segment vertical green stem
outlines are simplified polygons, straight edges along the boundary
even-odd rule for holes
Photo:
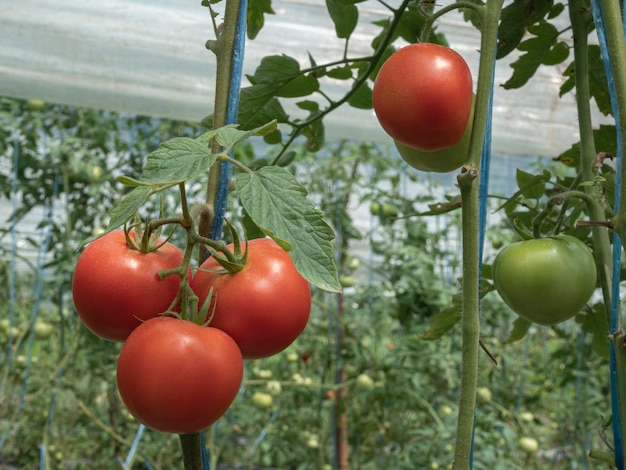
[[[202,470],[201,439],[199,432],[194,434],[180,434],[179,437],[183,454],[184,470]]]
[[[604,20],[608,47],[612,68],[617,98],[617,115],[622,139],[621,154],[621,188],[619,198],[620,205],[618,213],[612,221],[612,225],[618,233],[623,244],[626,240],[626,189],[623,185],[626,181],[626,147],[622,142],[626,135],[626,41],[624,34],[620,4],[617,0],[599,0]],[[612,337],[615,347],[616,374],[618,382],[618,400],[621,426],[622,432],[626,431],[626,379],[626,352],[624,348],[622,319],[619,315],[617,328]],[[626,456],[622,455],[621,467],[626,467]]]
[[[596,154],[590,104],[591,97],[589,79],[588,48],[588,22],[585,17],[585,2],[581,0],[569,0],[569,11],[573,34],[574,46],[576,95],[580,138],[580,149],[581,173],[583,182],[593,182],[595,178],[594,161]],[[608,231],[605,227],[593,226],[592,232],[594,251],[603,293],[603,298],[607,312],[607,325],[610,319],[612,264],[612,258]],[[593,185],[584,185],[585,193],[591,196],[587,201],[587,207],[589,218],[594,221],[600,221],[605,220],[605,212],[603,206],[593,197],[597,190]]]
[[[233,55],[238,16],[240,7],[240,0],[226,0],[223,27],[217,38],[216,49],[217,62],[216,67],[216,89],[213,114],[213,128],[225,126],[228,109],[228,101],[232,71]],[[208,185],[206,203],[210,209],[208,213],[203,213],[200,220],[198,230],[201,235],[207,236],[210,231],[219,184],[220,176],[220,162],[212,166],[208,176]],[[180,435],[185,470],[202,470],[201,434],[197,433],[188,435]],[[213,151],[217,153],[220,149],[215,147]],[[201,253],[202,258],[205,253]]]
[[[226,124],[226,120],[228,109],[228,99],[232,72],[233,54],[238,17],[241,0],[226,0],[223,28],[218,36],[216,44],[216,87],[213,117],[213,128],[219,128]],[[204,236],[208,236],[212,222],[212,216],[217,197],[221,171],[221,166],[219,162],[211,167],[208,178],[206,204],[211,209],[208,215],[202,215],[199,226],[199,233]],[[220,147],[216,147],[212,150],[216,153],[220,151]]]
[[[462,214],[463,284],[462,319],[462,369],[459,408],[453,469],[458,470],[467,470],[471,465],[471,458],[476,402],[476,392],[478,380],[478,362],[480,325],[479,318],[479,283],[480,279],[479,266],[479,169],[486,125],[493,73],[493,64],[497,42],[497,31],[503,0],[488,1],[481,13],[482,29],[479,74],[477,83],[476,104],[469,158],[458,179],[461,194]]]

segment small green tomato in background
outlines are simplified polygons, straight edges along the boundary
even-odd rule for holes
[[[534,438],[530,437],[521,437],[518,441],[519,446],[522,451],[528,454],[534,454],[538,451],[539,447],[538,441]]]
[[[35,339],[40,340],[45,340],[49,338],[52,334],[54,329],[53,325],[47,322],[40,320],[36,320],[34,327],[34,333]]]
[[[367,391],[372,390],[375,386],[374,380],[367,374],[363,373],[357,376],[356,381],[356,386],[357,390],[363,391]]]
[[[479,387],[477,390],[477,396],[481,399],[485,401],[490,401],[492,398],[492,394],[490,389],[486,387]]]
[[[273,397],[269,393],[261,392],[255,392],[252,397],[252,403],[257,409],[264,410],[271,408],[273,405]]]
[[[273,396],[279,396],[282,390],[282,387],[280,382],[275,380],[271,380],[267,382],[266,387],[268,393]]]

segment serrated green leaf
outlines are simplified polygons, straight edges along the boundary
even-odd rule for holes
[[[609,93],[608,91],[606,74],[601,58],[599,46],[593,44],[588,46],[588,60],[589,82],[590,94],[595,101],[598,108],[605,116],[613,113]],[[574,89],[575,85],[575,62],[571,62],[562,74],[568,78],[561,86],[559,94],[561,96]]]
[[[327,9],[335,27],[336,34],[338,38],[346,39],[350,37],[358,22],[358,9],[353,3],[342,0],[326,0]]]
[[[497,59],[501,59],[517,48],[524,36],[527,26],[537,22],[551,13],[552,9],[552,0],[536,0],[532,1],[520,0],[516,0],[504,7],[501,13],[501,19],[498,30],[498,36]]]
[[[372,91],[365,81],[355,90],[348,100],[348,104],[355,108],[360,109],[373,109],[372,96]]]
[[[250,130],[241,130],[231,126],[226,126],[216,130],[215,137],[216,141],[223,147],[228,148],[233,146],[253,136],[264,136],[276,131],[277,127],[277,121],[270,121],[270,122]]]
[[[595,145],[598,150],[614,155],[616,154],[617,148],[617,144],[616,127],[613,125],[601,125],[598,129],[594,129],[593,133]],[[568,166],[578,168],[580,164],[580,143],[576,142],[570,148],[559,155],[556,159]]]
[[[447,308],[438,313],[431,318],[431,324],[429,330],[421,338],[425,340],[435,340],[440,338],[454,327],[461,319],[461,305],[454,305]]]
[[[287,55],[274,55],[264,57],[259,65],[256,69],[253,78],[255,84],[277,84],[293,78],[300,73],[300,67],[297,60]]]
[[[581,325],[581,330],[585,333],[592,336],[592,347],[595,353],[607,360],[609,359],[609,331],[606,316],[605,306],[601,303],[598,303],[588,310],[584,315],[580,314],[576,316],[576,322]]]
[[[517,317],[513,324],[513,327],[508,337],[504,342],[506,344],[510,344],[518,341],[524,338],[532,324],[531,322],[521,317]]]
[[[155,151],[148,155],[141,177],[136,182],[149,186],[158,186],[183,182],[207,171],[216,160],[216,156],[211,153],[203,137],[195,139],[186,137],[177,137],[162,143]]]
[[[146,186],[138,186],[121,198],[112,210],[110,214],[110,219],[105,232],[109,232],[122,226],[132,218],[152,193],[153,188]]]
[[[326,73],[328,77],[336,79],[343,80],[351,79],[353,76],[351,67],[345,66],[329,69]]]
[[[511,66],[513,69],[513,76],[503,85],[505,89],[510,89],[519,88],[526,84],[540,66],[547,61],[553,65],[551,62],[558,58],[566,59],[568,54],[564,58],[562,46],[558,46],[557,40],[559,33],[556,27],[549,23],[543,21],[538,24],[528,27],[528,32],[535,36],[521,42],[518,47],[519,50],[525,52]],[[558,48],[556,52],[552,52],[554,47]]]
[[[247,19],[247,37],[252,40],[258,35],[264,24],[264,14],[275,14],[271,6],[271,0],[255,0],[251,2],[248,2]]]
[[[521,193],[526,199],[539,199],[544,195],[545,189],[545,181],[543,175],[534,175],[518,169],[516,173],[516,180]]]
[[[258,127],[272,120],[283,123],[288,121],[288,117],[279,101],[275,96],[276,86],[263,84],[243,88],[241,89],[239,108],[238,121],[242,129],[249,129]]]
[[[290,253],[299,272],[312,284],[323,290],[337,292],[341,289],[334,260],[334,250],[333,246],[334,234],[332,229],[325,221],[323,215],[307,198],[306,190],[288,170],[278,167],[270,166],[262,168],[254,173],[240,173],[235,178],[235,186],[244,209],[254,223],[264,232],[286,241],[291,247]]]
[[[317,78],[311,75],[300,75],[286,82],[277,88],[276,92],[276,96],[288,98],[307,96],[319,90],[319,82]]]

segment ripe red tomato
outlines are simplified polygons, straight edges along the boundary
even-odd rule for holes
[[[73,274],[72,289],[75,308],[82,321],[92,332],[102,338],[113,341],[124,341],[132,331],[143,321],[165,312],[178,293],[181,278],[175,274],[159,279],[158,271],[175,268],[181,265],[183,254],[178,248],[169,243],[150,253],[143,253],[128,246],[123,230],[117,230],[109,233],[91,242],[79,257]],[[129,235],[134,238],[134,232]]]
[[[450,172],[459,168],[466,162],[469,152],[473,124],[474,106],[472,106],[467,125],[461,140],[452,146],[437,150],[426,152],[408,146],[394,140],[394,143],[400,155],[410,166],[421,171],[443,173]]]
[[[466,129],[472,106],[472,77],[468,65],[458,53],[447,47],[429,43],[418,43],[401,48],[389,57],[382,66],[375,80],[372,98],[376,115],[383,129],[396,141],[422,151],[432,151],[452,146],[459,142]]]
[[[525,240],[508,245],[499,252],[494,260],[493,271],[494,284],[499,294],[505,302],[514,312],[530,321],[543,325],[553,325],[571,318],[579,312],[589,299],[596,287],[597,273],[594,257],[588,247],[577,238],[566,235],[560,235],[555,237]]]
[[[249,359],[267,357],[280,352],[292,343],[302,332],[308,321],[311,303],[309,284],[297,271],[289,254],[269,238],[248,241],[248,253],[244,268],[239,272],[232,274],[221,274],[209,271],[222,268],[214,258],[209,258],[202,264],[190,283],[192,289],[199,298],[200,306],[206,299],[209,291],[213,286],[213,297],[211,309],[214,313],[209,326],[221,329],[230,335],[240,347],[244,358]]]
[[[131,333],[121,350],[117,367],[117,383],[120,395],[129,412],[140,422],[152,429],[163,432],[182,434],[192,434],[207,428],[223,415],[235,399],[243,377],[243,359],[236,343],[224,331],[171,317],[157,317],[144,322]]]

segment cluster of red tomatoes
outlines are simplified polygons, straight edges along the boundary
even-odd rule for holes
[[[418,43],[401,48],[389,57],[380,68],[373,87],[373,104],[377,118],[383,128],[392,138],[402,158],[410,165],[422,171],[447,172],[460,168],[467,158],[471,136],[474,102],[471,73],[465,60],[455,51],[447,47],[430,43]]]
[[[199,432],[214,423],[231,405],[239,390],[243,373],[243,360],[266,357],[283,350],[299,336],[308,321],[311,301],[309,284],[297,271],[289,255],[271,239],[249,240],[243,268],[233,274],[226,272],[212,256],[201,264],[181,290],[181,276],[177,274],[162,275],[179,268],[183,262],[183,252],[169,242],[159,242],[155,248],[145,252],[136,248],[134,232],[119,230],[109,233],[91,242],[78,258],[73,277],[73,297],[76,310],[85,325],[100,338],[124,343],[117,363],[117,383],[121,397],[129,411],[138,421],[158,431],[182,434]],[[200,312],[207,311],[206,317],[197,322],[182,319],[178,301],[188,288],[199,301],[189,303]]]

